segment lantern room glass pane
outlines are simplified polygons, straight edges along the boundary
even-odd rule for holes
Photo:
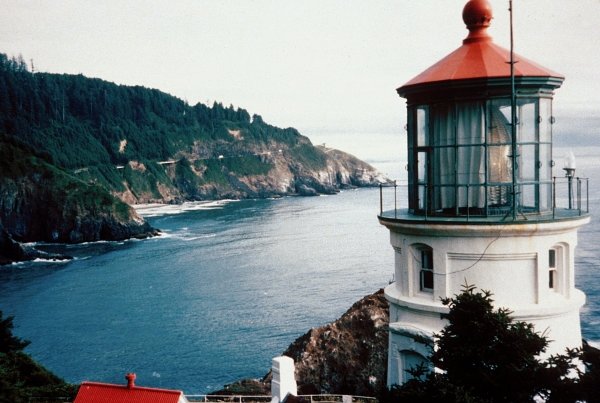
[[[539,101],[539,136],[540,142],[551,142],[552,138],[552,103],[551,99],[541,98]]]
[[[466,147],[458,147],[458,165],[457,176],[458,184],[466,185],[467,184],[481,184],[485,182],[485,148],[482,146],[474,146]]]
[[[416,126],[417,142],[417,146],[426,146],[429,144],[428,125],[428,116],[427,109],[423,107],[418,107],[416,113]]]
[[[517,127],[518,129],[517,138],[520,143],[529,142],[533,142],[537,141],[536,130],[536,123],[537,117],[535,112],[536,108],[535,102],[531,101],[525,101],[526,103],[521,104],[518,109],[519,114],[518,119],[518,123]]]
[[[457,108],[456,141],[457,145],[477,145],[485,143],[485,124],[484,105],[480,102],[474,102],[472,103],[459,103]]]
[[[535,143],[530,145],[523,145],[519,146],[519,172],[520,180],[526,182],[535,181],[536,177],[537,165],[538,165],[536,155],[536,147]]]
[[[427,194],[427,190],[425,186],[423,185],[419,185],[418,188],[418,209],[423,210],[425,210],[427,206],[426,201]]]
[[[552,192],[552,183],[541,183],[539,186],[539,207],[540,211],[549,211],[552,205],[551,202],[552,202],[551,198]]]
[[[488,123],[488,144],[511,144],[511,113],[510,100],[504,99],[498,99],[490,102],[489,106]]]
[[[487,198],[488,202],[488,207],[493,208],[506,207],[511,205],[511,189],[512,185],[509,184],[505,185],[500,185],[488,186],[488,194]],[[491,213],[494,214],[494,212]]]
[[[418,164],[417,168],[418,172],[417,178],[419,183],[426,183],[428,175],[427,174],[427,152],[418,152],[418,159],[417,164]]]
[[[539,176],[539,180],[542,181],[550,180],[552,177],[552,152],[551,144],[540,144],[539,149],[539,159],[540,167]]]
[[[521,202],[521,207],[525,209],[525,213],[533,210],[537,211],[536,193],[537,185],[529,184],[519,186],[521,192],[520,196]]]
[[[432,135],[433,137],[429,143],[433,146],[442,146],[455,145],[455,134],[453,106],[449,104],[440,104],[431,109],[433,131]]]
[[[512,164],[510,156],[511,152],[511,145],[502,145],[498,146],[488,146],[488,183],[512,183]]]

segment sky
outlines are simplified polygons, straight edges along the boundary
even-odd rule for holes
[[[467,0],[173,0],[166,1],[118,0],[0,0],[0,51],[14,57],[21,54],[29,63],[32,59],[35,71],[81,74],[123,84],[157,88],[194,104],[218,102],[243,108],[262,116],[265,121],[280,127],[295,127],[310,137],[325,138],[327,133],[400,132],[405,124],[405,103],[394,90],[461,45],[468,32],[462,20],[462,10]],[[600,59],[600,0],[514,0],[515,52],[567,77],[555,97],[555,111],[590,113],[600,114],[600,77],[598,66]],[[509,47],[509,0],[490,0],[495,13],[489,33],[500,46]]]

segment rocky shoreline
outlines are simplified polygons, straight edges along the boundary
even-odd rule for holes
[[[24,243],[36,242],[75,243],[150,237],[158,234],[157,230],[153,228],[128,205],[115,197],[97,184],[83,182],[39,156],[32,150],[14,140],[0,136],[0,264],[37,259],[62,260],[70,257],[48,254]]]
[[[23,245],[13,239],[9,233],[0,225],[0,265],[4,265],[24,261],[31,261],[36,259],[40,259],[52,261],[59,261],[72,260],[71,256],[59,254],[48,253],[27,245]]]

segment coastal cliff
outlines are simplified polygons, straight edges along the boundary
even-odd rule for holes
[[[123,182],[125,190],[113,193],[130,204],[145,203],[177,203],[185,201],[228,199],[264,198],[288,196],[316,196],[322,194],[334,194],[343,189],[357,187],[376,186],[382,183],[386,183],[386,179],[370,165],[347,153],[321,146],[313,147],[306,138],[299,138],[303,146],[312,148],[310,152],[318,158],[318,162],[303,161],[297,150],[275,142],[270,144],[270,148],[276,148],[276,152],[264,151],[249,145],[246,149],[247,155],[209,159],[203,159],[195,153],[187,153],[176,161],[163,167],[153,167],[164,170],[164,176],[157,177],[150,173],[147,165],[137,161],[130,161],[124,168],[128,180]],[[141,189],[139,183],[146,183],[145,189]]]
[[[155,89],[119,85],[99,79],[75,75],[30,72],[25,65],[0,53],[0,131],[44,155],[49,162],[85,183],[99,185],[128,204],[147,203],[178,203],[190,200],[204,200],[279,197],[277,196],[331,194],[348,187],[377,185],[386,181],[373,167],[348,154],[321,146],[314,146],[309,139],[294,128],[281,128],[268,124],[261,116],[242,109],[215,102],[211,106],[200,103],[193,105]]]
[[[145,237],[157,234],[155,230],[147,223],[129,206],[111,195],[101,187],[83,182],[35,155],[33,151],[5,137],[0,137],[0,223],[5,233],[5,246],[10,250],[8,242],[12,239],[21,242],[58,242],[73,243],[106,240],[119,240],[135,237]]]

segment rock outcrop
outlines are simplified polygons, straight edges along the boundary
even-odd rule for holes
[[[12,239],[22,242],[55,242],[74,243],[104,240],[121,240],[134,237],[140,238],[155,235],[156,231],[147,223],[129,206],[111,195],[99,186],[83,182],[34,155],[30,150],[0,138],[0,222],[6,232]]]
[[[49,253],[36,249],[31,246],[25,246],[13,240],[9,233],[0,225],[0,265],[4,265],[16,262],[28,261],[36,259],[53,260],[59,261],[72,259],[71,256]]]
[[[138,161],[130,161],[124,168],[125,173],[124,190],[113,192],[122,200],[131,204],[144,203],[177,203],[193,200],[241,199],[292,196],[317,196],[323,194],[335,194],[341,190],[350,188],[376,186],[390,182],[372,166],[351,155],[341,151],[320,146],[313,146],[306,137],[297,137],[303,146],[319,156],[319,163],[302,162],[304,155],[296,150],[274,140],[270,147],[282,151],[273,153],[265,151],[258,145],[249,143],[244,145],[244,155],[220,159],[214,156],[205,160],[196,152],[181,152],[172,163],[161,165],[149,162],[143,164]],[[247,167],[252,167],[258,172],[253,172]]]
[[[375,293],[362,298],[338,319],[326,325],[312,329],[294,341],[283,354],[294,359],[298,394],[340,394],[374,396],[386,385],[388,345],[389,308],[382,288]],[[244,380],[228,385],[219,394],[270,394],[271,373],[270,372],[261,380]]]
[[[388,348],[388,335],[389,313],[388,304],[381,290],[364,298],[357,302],[337,320],[324,326],[312,329],[292,343],[283,354],[294,359],[296,366],[296,377],[300,394],[326,393],[371,396],[386,383],[386,371]]]

